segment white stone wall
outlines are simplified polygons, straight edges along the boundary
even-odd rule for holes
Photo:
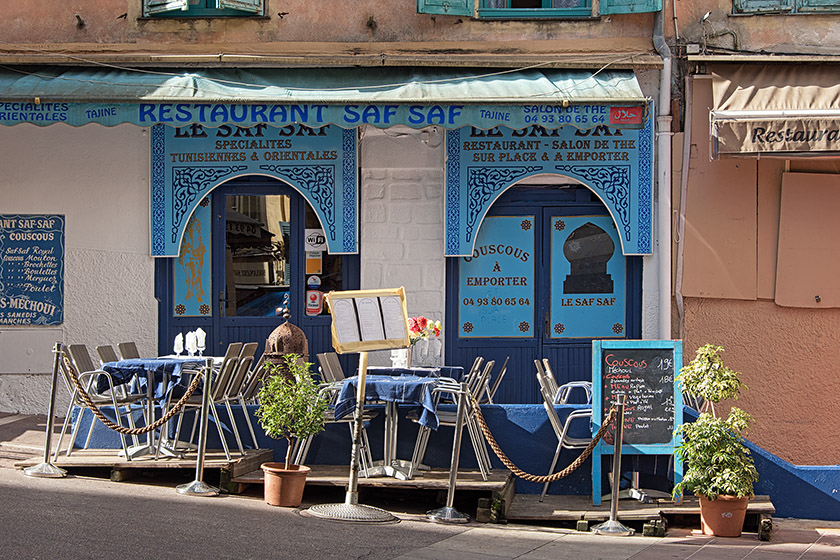
[[[0,127],[0,145],[3,151],[3,172],[0,176],[0,213],[65,214],[64,324],[53,327],[0,327],[0,412],[46,413],[54,342],[86,343],[93,354],[96,345],[134,340],[142,353],[155,353],[157,344],[157,310],[153,287],[154,261],[149,255],[149,151],[147,130],[132,126],[105,127],[94,125],[76,128],[60,125],[45,127],[19,125],[12,127]],[[58,394],[61,414],[66,405],[68,393],[60,383]]]
[[[360,150],[362,165],[361,190],[361,287],[365,289],[406,287],[408,316],[425,316],[430,319],[443,321],[446,284],[445,272],[443,203],[444,181],[442,130],[415,131],[407,128],[395,128],[384,131],[366,128]],[[380,365],[389,363],[388,352],[379,352],[371,356],[371,363]],[[441,360],[443,344],[433,344],[431,349]]]

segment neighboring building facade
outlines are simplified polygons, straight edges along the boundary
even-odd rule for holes
[[[0,224],[19,241],[3,273],[0,316],[0,410],[43,413],[55,341],[101,345],[134,339],[143,354],[170,353],[175,334],[201,327],[208,333],[208,353],[236,340],[263,341],[278,323],[277,308],[289,305],[293,321],[307,332],[311,354],[331,350],[328,315],[320,298],[329,290],[406,286],[409,313],[444,321],[443,338],[431,347],[429,361],[469,365],[476,355],[511,363],[498,400],[508,403],[538,403],[533,359],[548,356],[560,380],[589,379],[592,338],[670,338],[670,262],[668,228],[656,229],[670,210],[670,136],[669,75],[661,12],[655,2],[591,1],[361,2],[279,2],[274,0],[129,2],[102,0],[77,13],[59,6],[26,1],[0,9],[5,42],[0,46],[0,145],[4,146]],[[16,259],[27,248],[42,255],[35,270]],[[372,358],[387,363],[387,352]]]
[[[695,348],[709,341],[726,347],[725,360],[742,374],[748,388],[736,404],[753,414],[756,420],[749,436],[754,442],[796,465],[833,465],[840,462],[832,428],[839,420],[835,357],[840,341],[840,286],[837,281],[840,259],[835,248],[840,237],[836,216],[840,186],[838,77],[840,68],[840,2],[801,0],[767,1],[723,0],[677,4],[674,14],[683,63],[681,106],[684,110],[684,132],[675,137],[673,170],[675,223],[675,292],[681,316],[675,323],[675,333],[682,329],[688,359]]]

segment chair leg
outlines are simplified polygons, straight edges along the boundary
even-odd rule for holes
[[[481,450],[480,445],[479,436],[475,430],[476,427],[468,419],[466,424],[474,452],[479,468],[483,480],[487,481],[489,477],[489,473],[486,465],[484,461],[484,456]]]
[[[419,425],[419,429],[411,462],[408,473],[408,478],[411,479],[416,471],[420,470],[420,466],[425,456],[431,431],[431,429],[425,426]]]
[[[66,452],[66,456],[70,456],[73,447],[77,436],[77,431],[86,410],[87,410],[85,406],[80,406],[80,411],[75,424],[71,428],[70,440]]]
[[[236,422],[233,415],[233,411],[228,400],[224,400],[224,405],[226,409],[231,423],[230,427],[235,437],[236,442],[240,452],[240,455],[244,456],[245,454],[241,439]]]
[[[69,406],[65,415],[64,420],[55,449],[53,453],[53,461],[57,461],[61,445],[63,438],[66,433],[67,428],[71,418],[72,410],[74,405],[71,398],[71,402]]]
[[[549,477],[553,473],[562,450],[562,439],[558,444],[551,464],[548,473]],[[547,481],[544,484],[539,500],[541,502],[543,501],[546,494],[551,483]]]
[[[215,404],[211,400],[210,408],[218,431],[225,455],[225,456],[228,461],[232,460],[227,442],[225,436],[222,425],[219,419]]]
[[[246,404],[244,398],[240,396],[239,401],[242,408],[249,431],[252,438],[253,446],[254,450],[259,448],[256,437],[254,428],[250,418],[249,412]]]

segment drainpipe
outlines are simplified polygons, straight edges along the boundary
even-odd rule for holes
[[[671,254],[672,250],[671,233],[671,154],[672,135],[671,128],[672,117],[670,113],[672,63],[671,52],[665,40],[664,34],[665,2],[656,16],[653,35],[653,43],[663,62],[663,67],[660,76],[659,98],[656,127],[657,143],[657,186],[658,190],[657,221],[657,235],[659,250],[659,338],[664,339],[671,339]]]

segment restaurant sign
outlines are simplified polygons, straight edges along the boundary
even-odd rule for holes
[[[247,128],[225,125],[213,129],[194,124],[180,128],[157,125],[151,129],[151,256],[178,256],[181,242],[190,217],[202,199],[217,186],[235,177],[254,174],[274,177],[289,184],[301,193],[311,205],[321,222],[329,252],[333,254],[358,252],[358,207],[356,130],[327,125],[319,128],[296,125],[280,128],[270,128],[263,124]]]
[[[66,218],[62,215],[44,214],[40,215],[0,214],[0,325],[55,325],[63,323],[64,236]]]
[[[561,104],[501,105],[433,103],[427,104],[364,103],[346,104],[292,104],[170,103],[137,103],[8,102],[0,104],[0,125],[27,123],[44,126],[59,123],[77,126],[93,123],[109,126],[132,124],[146,127],[162,124],[174,127],[182,127],[195,124],[210,128],[226,125],[248,128],[255,126],[285,127],[302,124],[311,127],[322,127],[330,124],[345,128],[367,125],[383,128],[401,125],[417,128],[432,126],[455,128],[470,125],[482,128],[502,126],[520,129],[535,123],[553,127],[569,125],[583,129],[603,125],[621,128],[638,128],[644,120],[645,107],[618,105],[572,105],[564,108]]]
[[[482,224],[475,249],[472,256],[460,259],[459,314],[459,337],[534,337],[534,332],[535,216],[531,215],[487,217]]]
[[[479,227],[492,204],[508,188],[528,177],[543,174],[562,175],[581,182],[592,190],[605,204],[618,228],[619,246],[624,255],[652,253],[653,155],[652,121],[648,117],[644,129],[636,130],[601,126],[585,130],[569,127],[551,129],[537,124],[521,130],[498,127],[487,130],[471,127],[447,131],[446,193],[445,202],[445,251],[447,256],[468,256],[473,253]],[[607,111],[608,107],[593,107],[594,113],[580,115],[591,118]]]

